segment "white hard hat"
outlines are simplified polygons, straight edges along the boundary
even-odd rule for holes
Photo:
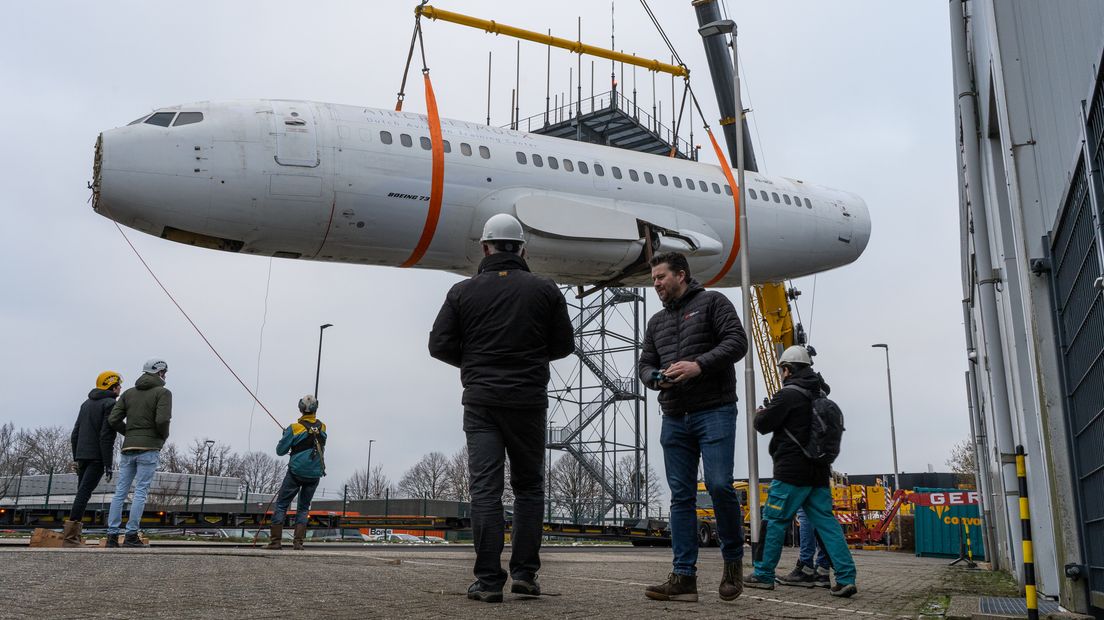
[[[315,413],[318,408],[318,401],[313,395],[308,394],[300,399],[298,406],[300,411],[305,414]]]
[[[814,363],[808,351],[804,346],[795,345],[788,348],[783,352],[778,361],[779,366],[786,364],[802,364],[810,366]]]
[[[480,242],[507,241],[512,241],[521,243],[525,243],[524,233],[523,229],[519,221],[511,215],[507,214],[496,214],[486,221]]]
[[[144,363],[143,370],[144,373],[152,374],[156,374],[162,371],[168,371],[168,366],[166,362],[159,358],[153,358]]]

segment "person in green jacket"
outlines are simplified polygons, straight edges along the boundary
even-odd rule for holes
[[[125,391],[117,401],[108,418],[110,426],[124,436],[120,457],[116,490],[111,504],[108,521],[108,547],[119,547],[118,537],[122,520],[122,510],[132,483],[136,481],[123,547],[145,547],[138,535],[145,503],[159,460],[160,451],[169,436],[172,402],[171,392],[164,387],[168,367],[165,361],[156,358],[145,362],[142,375],[137,379],[134,387]]]

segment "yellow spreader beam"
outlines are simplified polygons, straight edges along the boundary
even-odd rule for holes
[[[499,34],[568,50],[574,53],[585,54],[641,67],[653,71],[666,73],[685,78],[689,73],[686,68],[652,59],[647,59],[558,37],[501,24],[491,20],[485,20],[457,13],[439,9],[430,5],[423,5],[416,8],[416,13],[426,18],[454,23],[483,30],[489,33]]]

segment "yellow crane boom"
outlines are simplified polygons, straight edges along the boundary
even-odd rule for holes
[[[784,349],[794,344],[794,325],[785,288],[781,282],[753,286],[755,297],[751,305],[753,314],[752,329],[760,364],[768,394],[772,395],[781,388],[781,381],[777,369],[777,360]]]

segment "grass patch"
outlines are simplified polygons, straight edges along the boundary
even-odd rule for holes
[[[979,596],[1014,597],[1021,595],[1018,584],[1010,574],[1000,571],[947,568],[944,573],[943,586],[943,591],[950,594],[958,593]]]
[[[918,608],[918,614],[920,618],[931,618],[929,617],[941,618],[945,616],[946,612],[949,607],[951,598],[949,595],[941,594],[930,596],[923,600]]]

